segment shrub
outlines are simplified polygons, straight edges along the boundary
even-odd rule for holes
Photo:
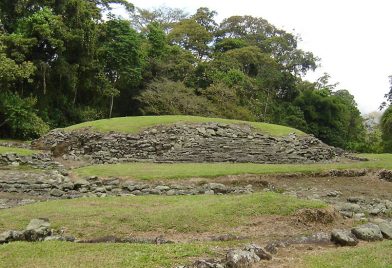
[[[16,94],[8,92],[4,92],[0,94],[0,127],[2,135],[12,137],[12,138],[29,139],[37,138],[48,131],[49,127],[36,113],[34,107],[37,101],[35,98],[22,98]]]

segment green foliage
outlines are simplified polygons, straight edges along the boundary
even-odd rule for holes
[[[177,23],[169,34],[168,37],[173,44],[177,44],[186,49],[191,51],[197,55],[200,59],[209,55],[209,49],[208,44],[212,41],[213,35],[203,26],[193,19],[186,19]]]
[[[249,121],[253,121],[255,119],[251,113],[247,108],[240,105],[240,100],[237,93],[235,88],[222,83],[217,84],[213,84],[207,88],[201,94],[206,97],[213,105],[213,107],[217,110],[215,116],[217,116],[232,119],[237,119]]]
[[[392,152],[392,105],[390,105],[386,110],[383,115],[381,119],[382,141],[383,139],[384,144],[384,148],[385,152]]]
[[[12,137],[23,139],[29,139],[36,138],[45,133],[49,130],[48,126],[42,119],[38,117],[35,111],[34,107],[36,103],[36,98],[29,98],[21,99],[17,94],[13,94],[8,92],[0,93],[0,127],[2,130],[2,135],[9,135]]]
[[[181,9],[159,8],[152,10],[136,9],[125,0],[71,0],[67,1],[49,0],[5,0],[0,2],[0,18],[2,29],[0,36],[0,90],[13,92],[23,98],[31,95],[36,101],[37,114],[52,127],[59,127],[97,118],[146,114],[183,114],[213,116],[275,123],[292,126],[313,134],[327,143],[356,151],[379,151],[377,133],[367,133],[362,126],[363,122],[352,96],[345,90],[336,91],[336,84],[329,84],[329,75],[325,74],[315,83],[306,82],[302,78],[307,72],[316,68],[319,59],[311,53],[298,48],[299,37],[276,27],[264,19],[250,16],[234,16],[224,19],[219,25],[215,20],[217,12],[201,6],[194,14],[189,15]],[[131,22],[116,17],[110,12],[114,4],[121,4],[129,14]]]
[[[299,116],[297,120],[292,120],[297,124],[301,122],[297,127],[302,130],[313,134],[329,144],[347,149],[362,151],[364,143],[365,131],[363,124],[363,120],[351,94],[345,90],[341,90],[333,92],[327,87],[316,89],[311,85],[306,83],[302,85],[303,89],[298,97],[294,100],[293,104],[301,109],[306,126],[302,120],[302,115],[297,113]],[[294,126],[289,120],[289,125]]]
[[[149,84],[146,90],[139,95],[138,99],[144,108],[142,109],[142,113],[146,115],[174,115],[181,114],[210,116],[216,114],[215,108],[204,98],[195,95],[192,89],[188,88],[181,82],[174,82],[167,80],[160,81],[155,81]]]

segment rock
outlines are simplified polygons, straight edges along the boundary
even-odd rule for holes
[[[222,234],[224,235],[220,235],[211,237],[211,240],[214,241],[228,241],[241,240],[246,238],[244,237],[231,234]]]
[[[249,251],[236,249],[235,250],[231,250],[227,253],[226,258],[226,267],[231,268],[243,268],[252,267],[253,264],[258,262],[261,259],[254,253]]]
[[[28,241],[41,241],[46,237],[51,235],[50,224],[48,219],[42,218],[38,218],[40,219],[32,219],[26,228],[24,232],[25,239]]]
[[[391,182],[392,182],[392,170],[384,170],[386,169],[379,171],[378,175],[379,179],[385,180]]]
[[[362,197],[348,197],[347,200],[348,202],[353,203],[361,203],[365,201],[366,200]]]
[[[332,191],[328,193],[325,195],[328,197],[337,197],[341,195],[342,193],[339,191]]]
[[[44,238],[44,241],[59,241],[74,242],[75,240],[75,238],[71,236],[52,235],[50,236],[48,236]]]
[[[249,244],[251,245],[246,245],[244,249],[245,250],[255,254],[262,260],[271,260],[272,258],[272,256],[268,253],[261,247],[259,245],[253,244]]]
[[[352,228],[351,232],[359,239],[367,241],[376,241],[384,239],[380,229],[378,225],[370,223],[356,227]]]
[[[355,213],[361,212],[361,208],[360,205],[351,203],[343,203],[336,205],[336,207],[338,211],[343,211]]]
[[[198,260],[194,262],[191,267],[194,268],[224,268],[224,267],[219,261],[213,260]]]
[[[338,245],[343,246],[355,246],[358,244],[358,240],[350,231],[344,230],[338,230],[336,229],[332,231],[331,236],[331,241]]]
[[[74,184],[71,182],[68,182],[64,183],[60,186],[61,190],[73,190],[74,188]]]
[[[0,244],[7,243],[11,241],[12,241],[13,237],[13,236],[12,232],[14,231],[6,231],[0,234]]]
[[[278,252],[276,243],[269,243],[265,248],[265,250],[271,254],[277,254],[277,252]]]
[[[50,195],[56,197],[60,197],[64,195],[65,193],[65,192],[55,188],[56,189],[52,189],[50,192]]]
[[[25,236],[23,232],[21,231],[12,231],[12,241],[23,241],[25,240]]]
[[[213,190],[215,194],[216,193],[227,193],[227,188],[224,184],[218,183],[209,183],[203,186],[205,187],[205,188],[209,190]]]
[[[82,179],[77,180],[75,183],[74,181],[74,185],[75,189],[78,189],[83,187],[87,187],[91,184],[86,180]]]
[[[390,222],[382,222],[377,224],[379,227],[382,234],[385,239],[392,239],[392,223]]]
[[[159,191],[166,191],[170,190],[170,187],[169,186],[159,185],[161,186],[156,186],[155,189]]]

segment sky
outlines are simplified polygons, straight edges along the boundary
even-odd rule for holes
[[[389,81],[388,76],[392,74],[392,0],[258,0],[229,0],[219,1],[195,0],[191,1],[171,0],[130,0],[137,7],[150,9],[163,6],[183,9],[192,15],[198,7],[207,7],[218,12],[217,21],[235,15],[250,15],[264,18],[277,27],[292,33],[299,34],[302,40],[299,44],[300,49],[312,52],[321,59],[321,65],[316,72],[309,73],[305,78],[313,82],[325,72],[331,75],[331,83],[339,82],[338,89],[347,89],[354,95],[360,111],[364,114],[377,110],[383,100],[384,94],[389,91]]]

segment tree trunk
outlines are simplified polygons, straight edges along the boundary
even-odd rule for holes
[[[73,105],[75,105],[77,96],[77,88],[78,87],[74,86],[74,94],[73,101]]]
[[[268,109],[269,95],[269,90],[267,90],[267,96],[265,105],[264,114],[265,122],[269,122],[266,120],[267,116]]]
[[[112,116],[112,113],[114,100],[114,96],[112,94],[110,104],[109,118],[113,117]]]
[[[42,67],[43,77],[43,94],[46,95],[46,67],[45,63],[43,63],[41,69]]]

